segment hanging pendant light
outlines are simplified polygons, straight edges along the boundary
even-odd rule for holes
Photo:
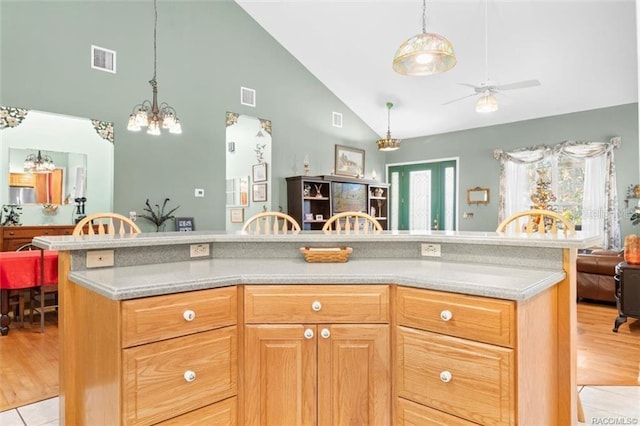
[[[388,128],[385,140],[380,138],[377,142],[378,149],[381,151],[394,151],[400,148],[401,139],[396,139],[391,137],[390,126],[390,111],[393,106],[392,102],[387,102],[386,104],[388,111]]]
[[[405,41],[397,50],[393,60],[393,69],[400,74],[412,76],[422,76],[436,74],[448,71],[456,65],[457,61],[451,42],[445,37],[438,34],[426,32],[426,0],[423,0],[422,27],[422,33],[414,36]]]
[[[152,101],[146,100],[134,107],[133,111],[130,115],[127,129],[130,131],[140,131],[142,127],[148,127],[147,133],[153,135],[161,135],[161,129],[166,129],[173,134],[181,134],[182,132],[180,121],[174,108],[164,102],[158,105],[157,96],[157,82],[156,78],[157,58],[157,7],[156,0],[154,0],[154,70],[152,79],[149,82],[152,88]]]

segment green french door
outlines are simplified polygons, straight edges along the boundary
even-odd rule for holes
[[[388,181],[391,185],[390,224],[390,230],[456,230],[455,214],[456,210],[457,164],[456,159],[438,162],[391,166],[388,170]]]

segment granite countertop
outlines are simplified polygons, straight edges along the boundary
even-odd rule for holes
[[[588,235],[578,232],[571,236],[544,234],[507,233],[468,231],[387,231],[371,234],[348,234],[326,233],[319,231],[304,231],[297,233],[262,235],[249,234],[241,232],[231,233],[220,231],[196,231],[194,232],[176,232],[144,233],[120,236],[93,235],[79,236],[41,236],[33,239],[33,243],[38,247],[50,250],[82,250],[136,247],[204,243],[220,243],[241,242],[245,243],[294,242],[302,244],[356,242],[419,242],[442,243],[461,243],[473,245],[565,248],[584,248],[598,244],[601,240],[600,236]]]
[[[473,264],[416,259],[364,259],[350,260],[345,263],[306,263],[303,257],[288,259],[239,259],[219,258],[170,263],[70,271],[69,278],[74,282],[111,299],[121,300],[241,284],[394,284],[519,301],[525,300],[554,285],[565,277],[564,271],[543,269]]]

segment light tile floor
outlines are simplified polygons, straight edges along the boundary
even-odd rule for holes
[[[585,417],[585,425],[640,425],[640,386],[585,386],[579,388]],[[58,426],[58,399],[57,397],[13,409],[0,412],[0,426]]]

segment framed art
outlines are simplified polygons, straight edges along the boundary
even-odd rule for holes
[[[176,231],[183,232],[195,231],[195,227],[194,218],[192,217],[176,217],[175,220]]]
[[[233,223],[243,223],[244,221],[244,209],[242,208],[230,208],[230,222]]]
[[[267,201],[267,184],[265,183],[260,183],[258,184],[253,184],[253,191],[252,198],[253,202],[262,202]]]
[[[265,163],[259,163],[261,164],[253,165],[253,180],[254,182],[258,182],[267,181],[267,164]]]
[[[353,177],[360,177],[364,175],[365,159],[365,150],[339,145],[335,144],[335,174],[338,175]]]

